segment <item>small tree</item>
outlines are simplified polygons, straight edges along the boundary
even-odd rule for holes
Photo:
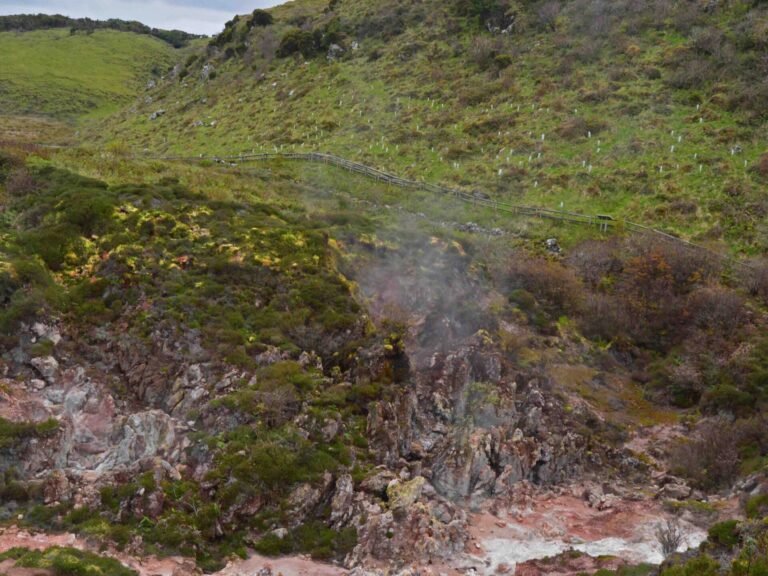
[[[265,27],[269,26],[273,24],[273,16],[268,12],[261,9],[257,9],[253,11],[253,12],[248,22],[248,28],[259,27]]]
[[[664,524],[659,523],[656,528],[656,537],[662,549],[662,552],[666,558],[678,550],[683,541],[683,535],[678,518],[668,518]]]

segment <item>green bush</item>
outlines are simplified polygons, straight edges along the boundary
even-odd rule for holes
[[[20,422],[13,422],[0,417],[0,449],[10,448],[15,446],[21,440],[31,438],[38,438],[52,436],[59,428],[59,423],[54,419],[50,419],[40,423]]]
[[[662,571],[660,576],[718,576],[720,572],[720,567],[719,563],[705,555],[690,560],[683,565],[667,568]]]
[[[248,28],[257,27],[265,27],[269,26],[273,24],[273,19],[272,15],[268,12],[264,10],[260,9],[255,9],[252,13],[250,17],[247,22]]]
[[[50,570],[54,576],[136,576],[137,572],[126,567],[116,560],[110,558],[102,557],[92,553],[71,548],[59,547],[52,547],[41,551],[22,548],[13,548],[0,555],[0,561],[9,560],[15,560],[16,566],[24,568],[36,568]]]
[[[287,32],[282,38],[277,52],[279,57],[286,57],[297,53],[308,59],[316,55],[318,48],[316,44],[314,35],[310,32],[298,29],[294,29]]]
[[[728,520],[712,525],[708,532],[708,541],[717,546],[730,549],[736,546],[739,542],[739,534],[738,530],[739,522],[735,520]]]
[[[750,498],[745,505],[745,511],[748,518],[754,519],[758,519],[762,518],[768,514],[768,494],[762,494]]]
[[[282,539],[272,533],[269,533],[261,538],[254,546],[255,551],[266,556],[276,556],[288,554],[293,551],[293,542],[289,535]]]
[[[700,403],[703,410],[708,413],[715,414],[724,411],[739,415],[748,413],[754,410],[756,404],[754,396],[748,392],[741,390],[730,384],[720,384],[715,387],[705,392],[702,397]]]

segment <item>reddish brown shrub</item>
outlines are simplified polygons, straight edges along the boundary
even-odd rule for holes
[[[581,243],[573,249],[566,260],[569,266],[573,267],[587,285],[594,289],[598,288],[603,283],[609,283],[609,278],[619,274],[623,269],[622,248],[620,242],[614,239],[607,241],[600,241],[592,240]]]
[[[702,422],[691,439],[681,440],[671,451],[671,460],[674,464],[674,472],[691,480],[697,487],[706,488],[715,488],[728,484],[737,476],[739,459],[738,450],[740,440],[737,428],[726,417],[717,417]]]
[[[626,342],[632,321],[627,308],[621,300],[615,297],[601,294],[589,294],[586,298],[579,324],[583,332],[587,337],[608,342],[617,342],[621,344]]]
[[[6,181],[5,184],[6,191],[11,195],[16,196],[23,196],[35,191],[39,186],[36,180],[29,172],[26,168],[20,168],[11,172]]]
[[[524,258],[515,261],[508,271],[509,285],[510,290],[523,289],[533,294],[537,301],[541,303],[548,312],[555,315],[577,312],[581,307],[584,295],[583,286],[574,273],[560,264],[539,258]]]
[[[747,320],[747,314],[745,304],[742,298],[733,291],[720,287],[705,287],[697,290],[690,295],[689,304],[692,320],[698,327],[716,331],[723,336],[730,337]]]

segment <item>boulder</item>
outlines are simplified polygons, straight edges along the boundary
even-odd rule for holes
[[[200,75],[201,80],[206,81],[208,80],[215,69],[214,69],[213,65],[212,65],[208,63],[203,66]]]
[[[668,483],[663,486],[659,492],[659,496],[662,498],[680,500],[686,499],[691,495],[692,489],[688,486],[684,484]]]
[[[327,60],[334,61],[340,58],[345,52],[344,48],[337,44],[330,44],[327,54]]]
[[[410,481],[404,482],[397,480],[393,480],[388,486],[386,491],[391,509],[406,509],[416,502],[420,497],[426,482],[425,478],[419,476]]]
[[[339,477],[336,483],[334,494],[331,501],[331,513],[330,522],[336,528],[342,527],[348,523],[351,518],[353,512],[352,503],[354,496],[354,483],[350,475],[346,474]]]
[[[61,336],[59,331],[55,326],[40,322],[35,322],[32,326],[32,331],[36,337],[46,339],[56,345],[61,341]]]
[[[30,363],[46,382],[50,383],[54,383],[59,370],[59,365],[56,359],[52,356],[47,356],[45,357],[39,357],[31,359]]]
[[[382,498],[386,497],[388,487],[391,482],[396,479],[396,475],[388,469],[383,469],[362,481],[361,486],[360,486],[364,491]]]

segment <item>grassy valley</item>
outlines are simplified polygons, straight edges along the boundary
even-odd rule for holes
[[[178,575],[240,568],[249,556],[298,555],[379,576],[377,569],[514,572],[538,575],[556,563],[568,574],[684,576],[764,576],[768,560],[768,315],[768,150],[766,144],[768,8],[759,2],[432,0],[297,0],[231,19],[219,36],[172,48],[163,31],[41,18],[14,24],[46,29],[0,32],[0,430],[0,523],[43,534],[70,533],[105,556],[175,562]],[[497,200],[631,219],[709,248],[709,252],[616,227],[606,230],[509,215],[418,189],[398,188],[327,165],[278,159],[228,162],[213,157],[254,152],[322,150],[415,179],[445,184]],[[122,574],[114,560],[62,547],[37,552],[9,546],[0,567],[58,574]],[[511,528],[565,552],[500,563],[490,533]],[[570,546],[625,542],[592,560]],[[676,535],[702,547],[682,554]],[[540,523],[530,513],[553,505]],[[35,146],[35,142],[67,142],[63,148]],[[571,533],[557,523],[575,518]]]
[[[0,113],[7,115],[43,115],[62,120],[69,120],[84,116],[102,116],[115,111],[132,100],[137,89],[153,77],[157,78],[169,68],[177,57],[172,47],[158,39],[131,33],[103,30],[88,34],[70,34],[69,30],[42,30],[19,33],[13,32],[0,32],[0,49],[4,55],[0,78]]]

